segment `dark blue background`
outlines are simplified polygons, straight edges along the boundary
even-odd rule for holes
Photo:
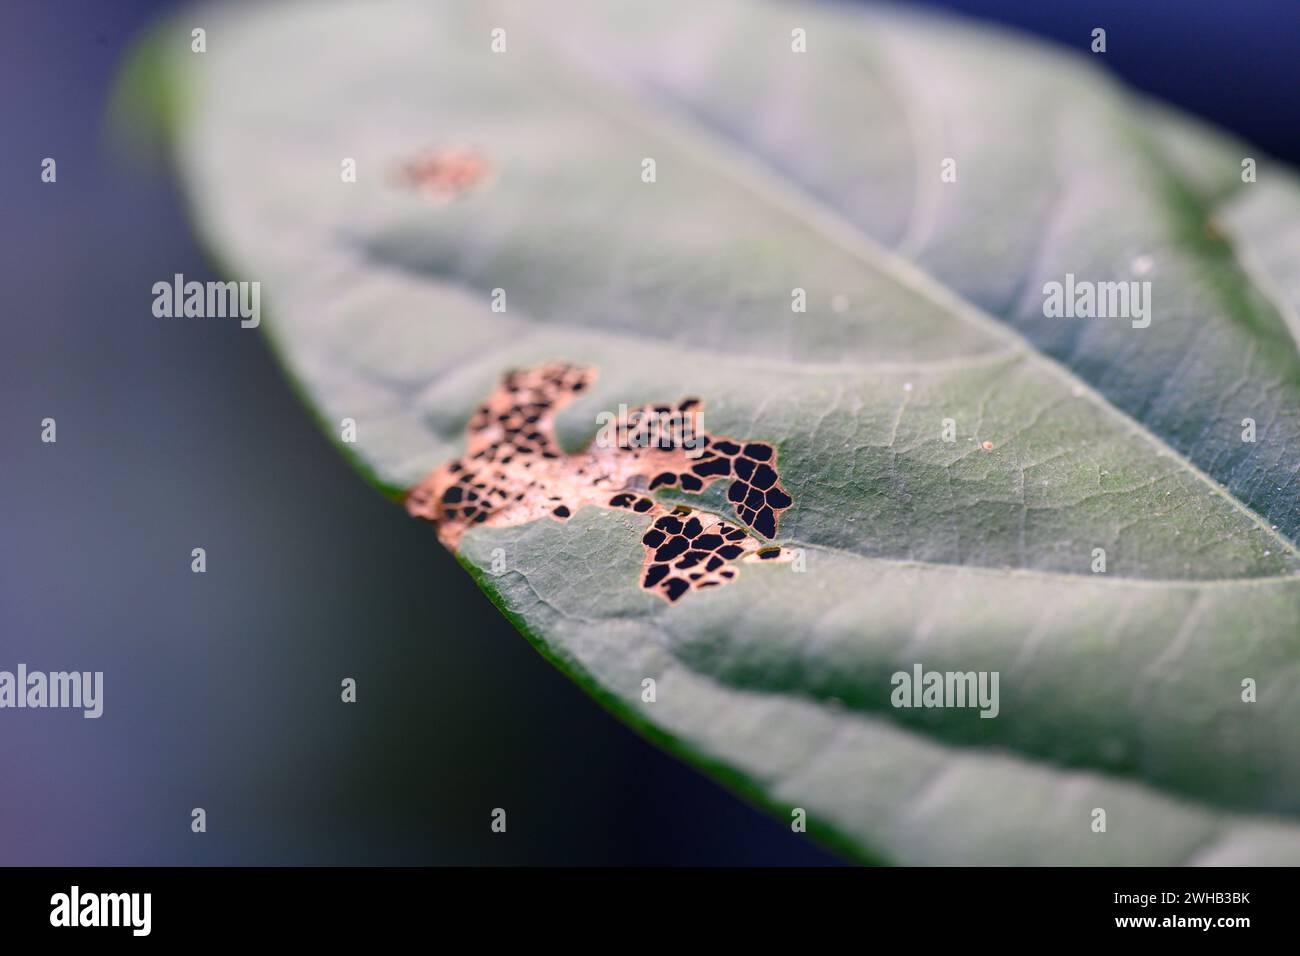
[[[0,598],[0,668],[106,670],[105,717],[93,722],[67,712],[0,712],[0,863],[821,863],[833,858],[630,733],[542,660],[493,609],[426,528],[368,489],[315,428],[272,362],[263,339],[230,323],[159,323],[149,313],[151,284],[178,271],[199,280],[213,275],[191,238],[176,190],[163,172],[151,177],[112,160],[100,137],[105,98],[126,43],[169,3],[158,0],[8,2],[0,13]],[[1295,0],[1058,2],[951,0],[934,4],[1015,25],[1082,49],[1095,25],[1108,29],[1107,64],[1134,84],[1216,122],[1280,157],[1299,162],[1300,6]],[[344,708],[336,696],[342,675],[359,679],[360,702]],[[511,813],[508,835],[490,835],[487,816],[498,805]],[[208,809],[209,833],[190,834],[190,807]],[[190,548],[207,548],[209,573],[190,574]],[[44,156],[58,159],[58,185],[38,182]],[[58,445],[39,443],[39,422],[58,419]]]

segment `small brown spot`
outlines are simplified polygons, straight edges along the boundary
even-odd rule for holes
[[[442,201],[453,199],[487,180],[491,171],[485,157],[475,149],[464,147],[453,147],[427,152],[403,164],[399,170],[399,179],[407,186],[414,189],[427,199]]]

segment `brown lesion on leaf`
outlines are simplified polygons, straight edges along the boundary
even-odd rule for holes
[[[592,384],[594,369],[554,362],[530,369],[512,371],[474,412],[468,424],[465,456],[436,469],[407,494],[408,512],[435,524],[441,541],[455,551],[464,532],[477,525],[508,527],[543,518],[566,521],[586,504],[644,514],[649,524],[641,539],[646,552],[640,585],[673,603],[691,590],[720,586],[736,576],[738,561],[789,561],[788,553],[759,539],[776,537],[780,514],[794,504],[780,482],[773,445],[711,436],[694,427],[703,403],[691,397],[673,405],[648,405],[628,415],[629,428],[607,430],[580,453],[566,454],[555,437],[554,414]],[[669,486],[693,494],[720,480],[731,480],[727,496],[740,520],[736,523],[687,506],[662,504],[650,493]]]
[[[492,173],[492,168],[483,154],[472,147],[457,146],[427,151],[404,163],[397,169],[397,178],[400,183],[418,192],[423,198],[436,202],[447,202],[488,181]]]

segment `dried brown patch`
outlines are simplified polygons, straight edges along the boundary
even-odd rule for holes
[[[554,414],[591,384],[595,373],[589,368],[553,363],[531,369],[512,371],[474,412],[467,426],[466,455],[435,470],[410,492],[406,502],[409,513],[434,523],[444,544],[455,551],[464,532],[475,525],[510,527],[545,517],[565,522],[585,504],[643,513],[651,523],[642,540],[647,552],[641,585],[673,602],[690,590],[718,586],[735,577],[738,560],[767,561],[789,559],[779,547],[765,545],[745,527],[688,507],[663,505],[647,493],[666,486],[697,494],[717,480],[731,480],[727,495],[742,523],[766,539],[776,535],[780,514],[793,504],[777,473],[775,447],[763,442],[743,442],[708,435],[688,425],[702,405],[696,398],[675,405],[648,405],[629,416],[636,424],[614,441],[596,439],[585,451],[566,455],[555,438]]]

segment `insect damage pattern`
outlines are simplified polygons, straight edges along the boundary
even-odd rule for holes
[[[735,578],[737,562],[785,562],[791,556],[779,547],[761,542],[776,536],[781,513],[794,503],[780,482],[773,445],[711,436],[682,424],[698,414],[702,403],[688,398],[674,406],[648,405],[628,417],[635,424],[615,441],[598,436],[584,451],[564,453],[555,436],[555,414],[594,381],[593,369],[562,363],[509,372],[473,414],[467,425],[466,454],[436,469],[409,492],[405,503],[411,515],[433,522],[444,545],[455,551],[464,532],[477,525],[509,527],[544,518],[565,522],[586,504],[644,514],[650,522],[641,540],[646,553],[639,584],[673,603],[690,591],[718,586]],[[729,480],[728,499],[735,507],[739,525],[686,505],[661,503],[648,492],[671,487],[698,494],[714,482]]]
[[[655,591],[672,603],[690,590],[714,587],[733,579],[737,572],[729,565],[737,561],[789,561],[789,554],[778,546],[762,547],[754,537],[714,515],[680,505],[667,514],[657,517],[641,540],[647,552],[641,587]]]

